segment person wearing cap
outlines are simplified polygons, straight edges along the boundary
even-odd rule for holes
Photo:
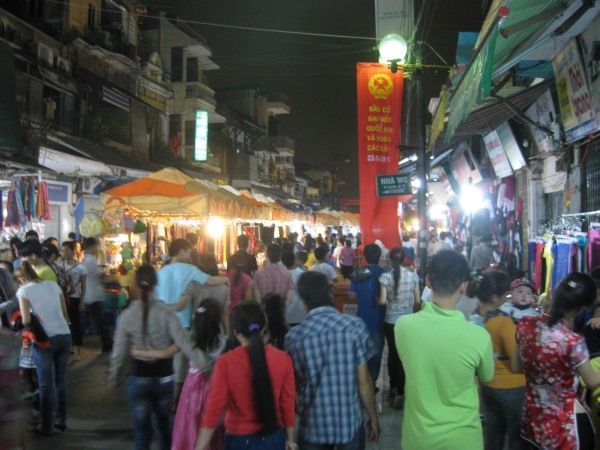
[[[535,288],[531,281],[525,278],[520,278],[512,281],[511,286],[511,295],[510,300],[505,303],[500,307],[500,311],[511,317],[514,321],[518,321],[524,317],[529,316],[534,317],[539,315],[538,311],[534,308],[535,298]]]

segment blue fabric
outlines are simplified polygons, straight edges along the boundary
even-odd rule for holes
[[[41,427],[44,432],[52,431],[55,423],[58,425],[66,425],[66,383],[65,379],[67,366],[71,348],[71,334],[53,336],[49,338],[51,346],[50,348],[41,348],[34,344],[32,350],[39,385],[40,401]],[[56,413],[53,415],[53,401],[56,397]]]
[[[333,307],[325,306],[311,310],[304,322],[291,329],[286,336],[286,347],[293,359],[297,384],[301,389],[298,400],[299,431],[307,441],[316,444],[344,444],[350,442],[363,421],[361,404],[358,389],[357,366],[364,364],[377,352],[363,321],[357,317],[341,314]]]
[[[129,376],[128,381],[127,392],[129,408],[134,422],[135,450],[149,450],[153,433],[153,425],[159,441],[158,447],[162,450],[171,450],[171,413],[173,393],[173,381],[162,382],[161,378]]]
[[[237,435],[225,434],[224,450],[285,450],[286,446],[286,435],[283,429],[280,429],[272,433],[265,435],[256,434],[244,435]]]
[[[379,276],[386,270],[376,265],[368,265],[367,268],[372,274],[370,278],[360,281],[351,281],[350,289],[356,294],[358,307],[356,315],[364,321],[369,331],[373,333],[383,333],[383,322],[385,314],[385,305],[378,305],[380,291]]]
[[[537,242],[533,241],[528,242],[528,277],[535,285],[536,281],[536,264],[537,246]]]
[[[191,264],[176,262],[163,267],[158,273],[158,284],[155,290],[155,297],[166,304],[174,304],[178,302],[185,291],[190,282],[195,281],[201,284],[205,284],[209,277],[195,266]],[[188,302],[187,306],[183,310],[176,312],[182,327],[189,328],[191,323],[192,311],[192,302]]]
[[[371,332],[370,337],[373,342],[376,349],[377,353],[369,359],[367,363],[368,365],[369,371],[373,380],[374,386],[378,378],[381,366],[384,344],[385,341],[383,332]]]
[[[552,250],[554,258],[554,266],[552,282],[552,290],[553,292],[558,285],[569,273],[569,269],[571,253],[571,243],[564,243],[560,242],[555,245],[553,245]]]

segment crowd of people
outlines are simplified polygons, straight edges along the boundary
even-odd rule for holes
[[[48,434],[67,429],[65,373],[69,359],[77,362],[85,328],[81,313],[93,321],[102,337],[102,351],[111,351],[109,385],[113,390],[125,382],[137,449],[149,449],[154,437],[160,449],[345,449],[364,449],[367,441],[379,439],[380,429],[375,393],[384,388],[380,371],[386,345],[390,407],[404,410],[401,435],[402,449],[594,449],[594,422],[588,410],[600,393],[600,376],[590,361],[600,347],[600,269],[567,275],[545,305],[539,305],[531,282],[520,276],[513,279],[494,266],[472,276],[473,263],[446,243],[431,256],[424,281],[414,270],[414,246],[407,240],[404,246],[387,250],[380,242],[363,245],[359,236],[337,236],[328,230],[325,236],[291,236],[266,245],[264,262],[257,261],[246,235],[238,236],[238,250],[227,259],[226,271],[220,272],[213,255],[197,253],[190,238],[171,241],[168,262],[158,270],[146,263],[137,269],[130,304],[119,316],[113,338],[103,327],[95,240],[83,241],[84,258],[76,240],[63,243],[59,252],[33,238],[17,245],[13,263],[19,267],[20,288],[16,289],[1,270],[3,295],[17,300],[23,338],[21,361],[39,387],[37,433]],[[334,305],[334,287],[342,285],[357,302],[356,316],[341,313]]]

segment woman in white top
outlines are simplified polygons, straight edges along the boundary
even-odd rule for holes
[[[380,283],[380,303],[387,305],[384,321],[384,332],[388,347],[388,370],[390,381],[390,399],[394,408],[402,407],[404,393],[405,375],[402,365],[397,353],[394,334],[394,325],[401,316],[412,313],[420,304],[420,294],[418,278],[417,274],[406,269],[402,265],[405,258],[405,254],[402,248],[397,247],[390,250],[389,255],[389,260],[392,270],[381,275],[379,279]]]
[[[85,295],[86,290],[87,268],[76,259],[76,247],[74,241],[67,241],[62,243],[61,248],[61,258],[60,266],[67,280],[68,288],[66,295],[68,295],[67,304],[67,309],[71,324],[73,347],[74,351],[73,362],[78,362],[80,359],[80,351],[82,344],[83,333],[81,319],[81,314],[84,309],[83,299]]]
[[[42,348],[37,343],[33,344],[33,357],[35,362],[40,394],[40,404],[41,422],[35,430],[43,434],[52,434],[55,428],[64,431],[66,424],[66,386],[65,377],[71,346],[71,337],[65,300],[61,289],[56,282],[41,279],[28,261],[22,261],[21,270],[25,283],[17,292],[23,323],[27,327],[31,322],[31,314],[35,315],[39,320],[51,343],[50,348]],[[53,399],[56,395],[57,411],[53,415]]]

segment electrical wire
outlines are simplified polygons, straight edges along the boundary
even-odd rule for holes
[[[347,35],[341,34],[320,33],[312,32],[276,29],[235,25],[201,21],[187,19],[164,17],[147,14],[143,14],[141,17],[153,19],[167,19],[174,22],[198,25],[235,30],[285,34],[289,35],[306,36],[325,38],[363,40],[376,41],[376,37]],[[88,5],[75,5],[66,1],[56,0],[46,0],[47,3],[60,4],[60,5],[76,7],[87,9]],[[98,8],[102,11],[106,11],[115,12],[105,8]]]

